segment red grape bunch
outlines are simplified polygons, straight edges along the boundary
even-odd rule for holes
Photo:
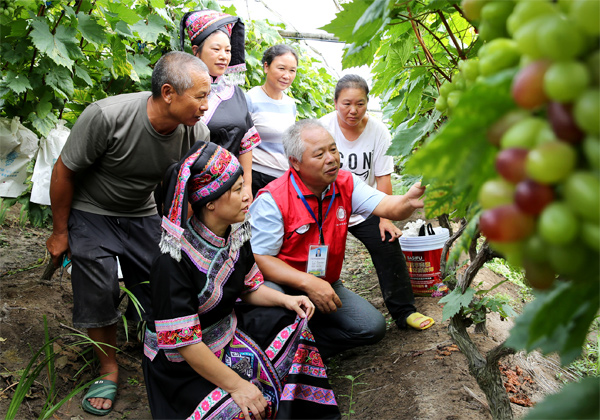
[[[479,191],[479,201],[484,210],[480,220],[481,231],[494,247],[511,261],[524,267],[529,285],[539,289],[550,288],[557,276],[578,281],[597,281],[600,257],[600,50],[600,0],[539,1],[463,0],[462,4],[465,14],[480,28],[480,36],[487,41],[479,52],[479,74],[484,77],[518,65],[518,71],[512,82],[511,95],[517,106],[488,129],[488,139],[499,148],[495,164],[498,177],[486,182]]]

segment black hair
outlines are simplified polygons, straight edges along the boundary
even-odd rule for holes
[[[293,48],[288,45],[284,44],[277,44],[267,49],[264,53],[262,59],[262,63],[270,66],[272,62],[275,58],[289,53],[293,55],[298,63],[299,59],[297,52]]]
[[[185,52],[177,51],[172,51],[160,57],[153,70],[151,80],[152,97],[157,98],[161,97],[161,90],[163,85],[170,84],[180,96],[188,89],[193,86],[192,73],[195,72],[209,74],[208,68],[199,58]]]
[[[348,74],[340,78],[336,85],[334,96],[334,100],[337,101],[340,94],[344,89],[354,88],[358,89],[362,89],[364,91],[368,102],[369,89],[368,85],[364,78],[358,75],[354,74]]]

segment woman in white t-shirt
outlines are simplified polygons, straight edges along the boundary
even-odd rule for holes
[[[391,143],[391,137],[385,125],[367,114],[367,108],[369,89],[365,80],[357,75],[345,75],[337,83],[334,97],[335,111],[321,118],[335,140],[340,154],[341,168],[350,171],[362,179],[369,185],[387,194],[392,195],[391,174],[393,170],[393,158],[385,155]],[[433,319],[416,312],[414,296],[406,264],[398,239],[402,232],[389,220],[373,216],[366,219],[357,215],[352,215],[349,222],[349,231],[366,246],[370,254],[378,276],[385,304],[399,328],[413,327],[422,331],[435,323]]]
[[[246,93],[247,105],[255,126],[261,138],[261,142],[253,152],[252,159],[252,190],[254,197],[258,190],[280,176],[288,169],[289,165],[285,156],[281,140],[284,131],[296,121],[296,106],[294,100],[283,92],[290,87],[295,78],[298,64],[298,55],[292,47],[284,44],[279,44],[265,50],[262,61],[265,77],[265,84],[253,88]]]

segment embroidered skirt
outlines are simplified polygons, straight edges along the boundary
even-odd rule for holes
[[[324,365],[306,321],[299,318],[294,319],[291,313],[278,308],[255,308],[241,314],[238,328],[229,344],[215,353],[218,358],[242,377],[259,387],[268,403],[266,418],[293,419],[337,419],[341,417],[334,394],[330,387]],[[163,351],[159,351],[154,360],[144,357],[144,371],[151,410],[154,418],[224,419],[244,419],[242,412],[228,393],[202,378],[185,362],[172,362],[165,355]],[[279,326],[270,332],[265,326],[274,323]],[[287,315],[282,318],[282,311]]]

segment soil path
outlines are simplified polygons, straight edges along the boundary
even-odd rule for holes
[[[448,322],[442,322],[442,311],[437,298],[417,297],[418,310],[433,317],[437,323],[427,331],[398,330],[389,317],[387,336],[377,345],[349,351],[330,361],[330,378],[345,419],[450,420],[491,419],[483,394],[469,373],[466,359],[454,345],[447,331]],[[57,271],[49,283],[39,280],[45,268],[45,242],[50,230],[19,226],[13,213],[0,228],[0,416],[4,417],[20,375],[32,355],[44,342],[43,315],[47,318],[50,337],[65,335],[55,343],[58,398],[63,398],[78,384],[93,379],[96,374],[95,367],[83,367],[92,358],[90,346],[69,347],[77,340],[70,334],[72,299],[69,273]],[[142,347],[136,340],[132,329],[128,341],[122,324],[119,328],[119,344],[122,351],[118,357],[120,365],[119,394],[109,419],[150,419],[141,366]],[[369,255],[360,242],[349,236],[347,256],[342,276],[349,288],[361,294],[387,315]],[[515,356],[502,361],[506,369],[516,375],[517,391],[534,401],[539,401],[554,383],[551,370],[538,363],[532,363],[522,357]],[[28,419],[37,418],[45,399],[45,388],[48,382],[45,371],[35,383],[19,410],[19,418]],[[488,335],[473,334],[475,342],[485,351],[497,345],[506,337],[511,324],[492,314],[488,321]],[[55,414],[56,419],[79,419],[97,418],[82,411],[80,404],[83,393],[78,393]],[[512,297],[519,306],[519,293],[515,286],[506,283],[497,290]],[[480,280],[493,285],[498,279],[494,273],[484,269],[480,273]],[[516,418],[522,416],[527,409],[513,403]]]

